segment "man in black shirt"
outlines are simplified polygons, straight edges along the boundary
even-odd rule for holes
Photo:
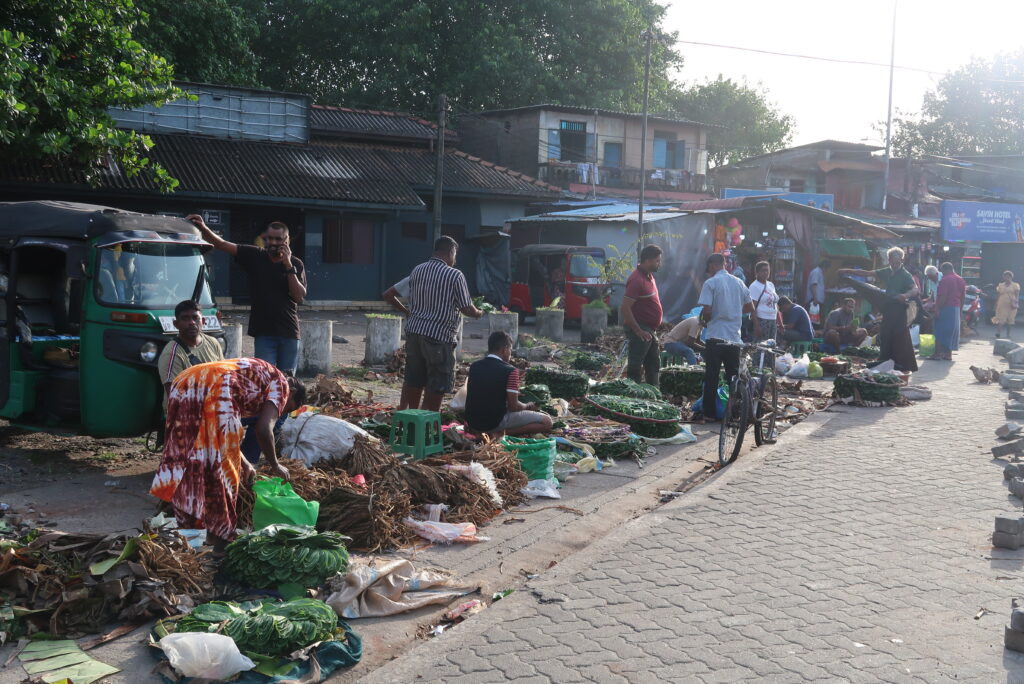
[[[470,428],[477,432],[485,432],[495,438],[504,435],[516,435],[546,433],[552,429],[552,419],[547,414],[535,411],[535,405],[519,403],[519,370],[508,363],[512,352],[512,339],[505,331],[498,331],[491,334],[488,340],[488,355],[470,366],[467,384],[466,421]]]
[[[248,334],[254,338],[254,356],[273,364],[286,373],[294,376],[297,366],[299,333],[298,306],[306,296],[306,281],[303,262],[291,254],[288,226],[281,222],[270,222],[262,235],[264,248],[237,244],[224,240],[210,229],[198,214],[185,217],[199,229],[204,239],[216,248],[233,256],[237,264],[248,272],[251,303]]]

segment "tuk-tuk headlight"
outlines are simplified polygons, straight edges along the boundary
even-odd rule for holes
[[[147,341],[140,347],[140,357],[143,362],[151,363],[157,360],[159,351],[157,345],[151,341]]]

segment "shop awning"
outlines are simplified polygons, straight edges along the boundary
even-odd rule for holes
[[[840,257],[869,258],[869,254],[865,240],[853,239],[838,239],[822,238],[818,240],[820,252],[824,255]]]

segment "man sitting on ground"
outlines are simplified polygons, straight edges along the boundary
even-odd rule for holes
[[[693,365],[697,363],[695,348],[701,347],[699,339],[701,324],[699,316],[692,316],[675,325],[663,338],[665,352],[673,356],[683,356],[688,364]]]
[[[839,307],[830,312],[826,320],[824,334],[824,342],[838,353],[845,346],[859,346],[867,336],[867,331],[863,328],[853,326],[853,322],[856,303],[853,298],[845,298]]]
[[[471,430],[478,433],[487,433],[493,438],[498,438],[504,434],[513,436],[549,432],[552,428],[551,416],[534,410],[535,404],[524,404],[519,401],[519,391],[520,375],[518,369],[509,364],[512,352],[512,339],[506,332],[498,331],[491,334],[488,340],[488,355],[470,366],[467,383],[466,421]]]
[[[787,296],[781,296],[778,302],[783,319],[784,337],[787,342],[808,341],[813,340],[813,330],[809,314],[802,306],[795,304]]]

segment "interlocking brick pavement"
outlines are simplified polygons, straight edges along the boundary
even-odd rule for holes
[[[752,451],[700,489],[631,522],[481,614],[363,678],[367,682],[443,681],[449,684],[503,682],[752,682],[854,681],[861,682],[1024,681],[1024,657],[1002,649],[1002,630],[1008,619],[1011,596],[1020,592],[1024,553],[990,548],[994,515],[1021,507],[1006,491],[999,462],[989,455],[1006,394],[996,387],[975,384],[967,365],[995,364],[988,342],[966,344],[954,365],[928,361],[913,381],[933,388],[933,400],[902,408],[880,409],[841,407],[817,415],[785,435],[776,447]]]

